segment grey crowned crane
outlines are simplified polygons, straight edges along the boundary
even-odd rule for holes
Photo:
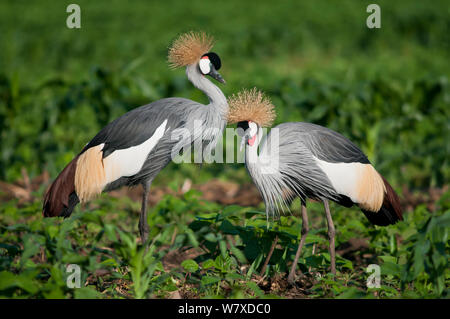
[[[210,150],[215,146],[225,127],[228,108],[227,100],[221,90],[208,79],[206,74],[220,82],[226,83],[218,72],[222,64],[217,54],[209,51],[213,45],[213,38],[203,33],[190,32],[181,35],[174,41],[169,49],[168,61],[173,68],[186,67],[186,74],[191,83],[206,94],[210,103],[206,105],[184,98],[165,98],[132,110],[113,121],[102,129],[63,170],[49,188],[45,196],[43,206],[43,216],[48,217],[61,216],[68,217],[79,202],[87,202],[102,192],[106,192],[124,186],[142,185],[143,189],[142,205],[139,223],[139,229],[142,242],[147,242],[149,229],[147,221],[147,197],[153,179],[171,160],[173,155],[197,142]],[[199,125],[204,129],[198,129]]]
[[[302,230],[300,242],[288,278],[289,283],[294,283],[295,269],[309,229],[306,205],[307,198],[318,200],[324,204],[328,228],[329,246],[331,261],[331,272],[336,275],[335,256],[335,229],[329,207],[330,200],[346,207],[358,205],[372,224],[384,226],[393,224],[403,218],[398,196],[387,181],[378,173],[361,150],[343,135],[321,126],[309,123],[295,122],[284,123],[274,127],[263,140],[262,127],[270,126],[275,117],[274,107],[268,98],[255,89],[249,91],[244,90],[228,99],[230,109],[228,117],[228,123],[237,123],[238,131],[241,127],[242,146],[245,142],[245,164],[265,203],[267,215],[272,217],[288,207],[295,198],[299,197],[301,201]]]

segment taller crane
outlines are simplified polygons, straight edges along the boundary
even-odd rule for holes
[[[163,168],[170,162],[177,151],[198,142],[210,150],[215,146],[225,127],[228,108],[227,100],[221,90],[205,76],[209,76],[220,82],[226,83],[218,71],[221,67],[221,60],[216,53],[210,52],[214,42],[212,37],[202,32],[191,32],[180,35],[169,48],[168,60],[172,68],[186,67],[187,78],[197,88],[206,94],[210,103],[206,105],[184,98],[165,98],[132,110],[111,122],[101,130],[61,172],[45,194],[42,214],[46,217],[61,216],[68,217],[79,202],[87,202],[102,192],[107,192],[125,185],[129,186],[142,185],[143,189],[142,203],[139,226],[142,242],[147,242],[149,230],[147,220],[147,205],[148,195],[152,181]]]

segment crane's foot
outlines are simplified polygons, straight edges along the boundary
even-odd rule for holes
[[[308,276],[307,273],[303,273],[299,268],[299,273],[297,276],[296,267],[292,267],[287,278],[288,284],[292,286],[294,286],[298,284],[298,282],[303,282],[307,277]]]
[[[289,284],[292,286],[294,286],[296,281],[295,277],[295,273],[291,272],[290,272],[288,276],[288,280],[287,278]]]

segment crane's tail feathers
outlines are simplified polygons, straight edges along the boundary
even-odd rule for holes
[[[70,216],[74,208],[79,202],[78,196],[75,191],[75,186],[74,182],[78,156],[77,156],[67,165],[52,184],[46,193],[43,206],[43,217],[52,217],[61,216],[66,217]]]
[[[386,190],[384,197],[382,206],[378,212],[373,212],[363,209],[362,211],[372,224],[381,226],[385,226],[389,225],[394,224],[399,221],[403,220],[401,207],[399,197],[384,177],[380,175],[382,177]]]

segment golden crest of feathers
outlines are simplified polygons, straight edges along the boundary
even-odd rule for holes
[[[228,100],[229,107],[228,120],[229,124],[245,121],[252,121],[256,123],[261,127],[270,127],[276,117],[273,105],[268,97],[264,95],[264,93],[254,88],[250,90],[243,90],[238,93],[231,96]]]
[[[172,44],[169,49],[168,58],[169,63],[171,68],[176,68],[186,66],[194,63],[200,60],[200,59],[204,54],[209,52],[212,47],[213,47],[214,41],[213,37],[209,35],[204,32],[194,32],[192,31],[187,33],[181,34]]]

